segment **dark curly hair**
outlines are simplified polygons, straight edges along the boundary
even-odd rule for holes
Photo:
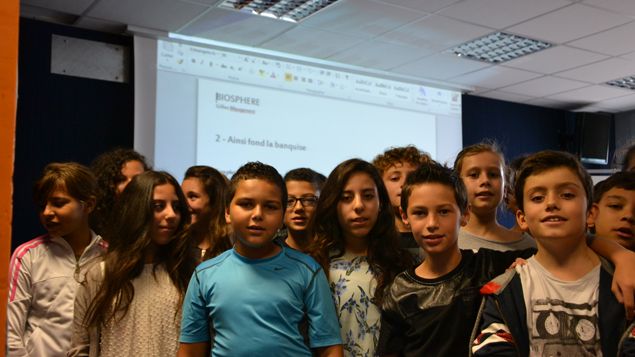
[[[131,161],[139,161],[143,166],[145,171],[150,169],[144,156],[131,149],[125,148],[117,148],[99,155],[93,162],[90,167],[97,179],[98,186],[97,203],[95,210],[91,216],[91,228],[99,234],[103,233],[106,225],[110,218],[117,196],[117,185],[126,179],[121,172],[124,164]]]
[[[409,255],[399,249],[399,236],[395,226],[393,211],[391,207],[389,196],[377,169],[371,164],[360,159],[350,159],[339,164],[331,173],[322,189],[315,212],[309,224],[309,237],[313,237],[308,251],[322,266],[328,276],[329,267],[331,258],[342,256],[345,252],[345,236],[339,223],[337,210],[344,188],[352,175],[356,173],[365,173],[371,177],[377,188],[380,207],[376,223],[368,234],[367,240],[368,244],[367,255],[368,262],[377,281],[377,286],[374,297],[374,302],[380,306],[386,289],[397,274],[411,267],[414,263]]]
[[[281,203],[282,207],[286,207],[287,195],[286,185],[284,179],[274,167],[257,161],[253,162],[249,162],[240,167],[234,174],[231,179],[229,185],[229,189],[225,201],[225,207],[229,207],[238,187],[239,184],[243,181],[251,179],[257,179],[266,181],[278,187],[281,193]]]
[[[408,163],[416,167],[431,161],[431,157],[428,153],[421,151],[416,147],[412,145],[409,145],[404,147],[392,147],[374,158],[372,163],[381,175],[391,167],[399,163]]]

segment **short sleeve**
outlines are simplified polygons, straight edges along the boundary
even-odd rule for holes
[[[193,343],[206,342],[210,341],[210,329],[208,320],[206,299],[202,293],[199,279],[198,272],[195,272],[190,281],[183,303],[181,328],[179,341],[183,343]]]
[[[309,339],[311,348],[316,348],[342,344],[339,322],[336,314],[335,307],[329,286],[324,271],[320,268],[314,275],[308,287],[304,303],[305,303],[309,325]]]
[[[538,251],[534,248],[528,248],[522,250],[498,251],[487,249],[481,249],[475,254],[479,254],[489,268],[487,280],[491,279],[505,272],[517,258],[528,259]]]

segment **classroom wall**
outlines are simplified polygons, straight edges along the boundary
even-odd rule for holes
[[[19,0],[5,0],[0,3],[0,33],[4,34],[0,45],[0,169],[1,173],[0,178],[0,295],[0,335],[0,351],[6,351],[6,309],[8,290],[8,273],[10,253],[10,244],[12,213],[11,195],[12,191],[12,175],[14,167],[14,154],[17,88],[18,36]]]
[[[118,44],[132,47],[132,38],[79,29],[26,19],[22,19],[20,26],[19,57],[19,94],[16,135],[12,248],[44,232],[39,223],[31,197],[31,187],[46,164],[53,161],[76,161],[88,165],[97,154],[117,146],[133,147],[134,105],[134,85],[132,81],[126,84],[50,74],[50,63],[51,35],[56,34]],[[468,95],[463,95],[463,145],[470,145],[488,138],[496,140],[501,146],[507,158],[511,159],[521,154],[547,149],[565,150],[576,153],[575,116],[571,112],[502,101]],[[615,116],[615,130],[633,141],[635,129],[635,111]],[[502,213],[501,222],[508,226],[513,224],[513,217]],[[619,144],[627,140],[621,136],[613,140]]]
[[[486,139],[493,139],[500,145],[508,161],[520,155],[547,149],[575,151],[574,136],[574,115],[567,111],[527,105],[468,95],[464,95],[462,99],[463,123],[463,142],[464,146],[472,145]]]
[[[128,46],[132,49],[132,37],[114,35],[57,25],[23,18],[20,23],[19,54],[19,96],[17,114],[15,161],[12,249],[45,231],[38,222],[37,214],[32,199],[32,187],[47,163],[55,161],[76,161],[87,165],[99,154],[116,146],[133,147],[134,106],[132,74],[130,83],[122,83],[50,74],[51,36],[55,34]]]

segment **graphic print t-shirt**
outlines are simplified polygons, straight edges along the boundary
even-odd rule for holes
[[[576,281],[564,281],[556,278],[533,257],[527,260],[527,265],[516,268],[520,275],[526,307],[527,319],[531,352],[531,356],[602,356],[598,323],[598,310],[600,266],[599,264],[583,277]]]

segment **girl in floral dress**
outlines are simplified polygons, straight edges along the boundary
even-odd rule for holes
[[[398,235],[388,194],[379,173],[371,164],[359,159],[352,159],[339,164],[332,172],[324,185],[310,229],[310,235],[313,239],[311,253],[323,266],[328,275],[340,322],[345,356],[374,356],[380,330],[380,307],[384,291],[396,275],[413,265],[412,258],[398,249]]]

